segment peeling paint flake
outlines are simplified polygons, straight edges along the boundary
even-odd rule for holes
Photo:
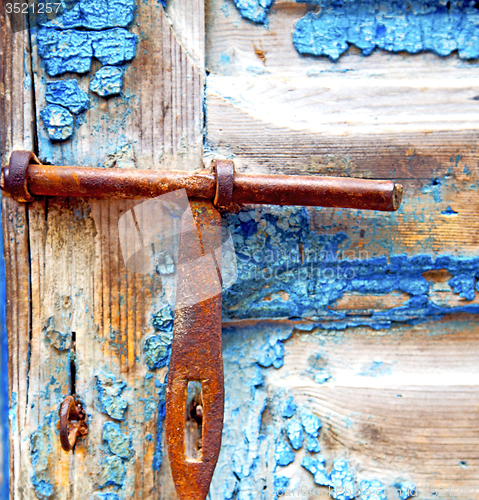
[[[61,106],[50,104],[40,111],[40,116],[51,140],[60,141],[64,141],[68,139],[72,136],[74,119],[72,114],[66,109]]]
[[[77,80],[70,79],[68,80],[63,80],[48,82],[45,98],[48,103],[59,105],[68,109],[71,113],[78,114],[88,109],[89,101],[88,95],[84,91],[80,89]]]
[[[96,72],[90,84],[90,90],[103,97],[120,94],[123,81],[123,69],[113,66],[105,66]]]
[[[119,424],[111,422],[105,422],[103,426],[103,439],[111,453],[120,457],[123,459],[128,460],[132,458],[134,454],[131,437],[124,434],[122,432]]]
[[[320,56],[328,56],[335,61],[348,49],[349,45],[354,45],[362,50],[364,55],[368,55],[376,48],[394,52],[405,51],[411,53],[431,51],[441,56],[447,56],[457,49],[461,59],[473,59],[479,57],[479,11],[474,7],[475,0],[453,0],[445,5],[424,0],[416,0],[412,2],[380,0],[364,0],[360,2],[349,0],[317,0],[313,2],[321,6],[320,13],[308,12],[296,25],[293,42],[299,53]]]
[[[101,372],[96,377],[96,384],[101,410],[115,420],[123,420],[125,417],[125,413],[128,406],[128,403],[121,395],[126,387],[126,383],[117,379],[112,375]]]
[[[115,28],[99,32],[92,33],[92,43],[94,56],[104,65],[119,65],[131,60],[136,56],[137,37],[134,33],[130,33],[126,30],[122,28]]]
[[[39,55],[42,57],[47,73],[51,76],[56,76],[67,72],[86,73],[90,71],[93,53],[92,40],[91,34],[85,31],[67,30],[61,31],[46,27],[40,29],[37,34],[37,43]]]

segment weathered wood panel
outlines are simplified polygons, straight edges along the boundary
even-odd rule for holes
[[[10,440],[1,444],[9,447],[10,465],[10,498],[21,498],[25,485],[25,478],[21,473],[23,466],[21,457],[28,453],[29,441],[29,433],[24,430],[27,408],[28,373],[29,369],[29,347],[31,327],[30,310],[30,292],[29,281],[30,273],[28,239],[28,214],[24,205],[20,205],[7,198],[2,197],[2,217],[4,241],[5,271],[5,279],[7,299],[7,326],[9,357],[8,382],[2,379],[2,384],[8,383],[10,412],[9,416]],[[18,30],[12,31],[11,18],[6,15],[4,0],[0,5],[0,149],[2,165],[7,160],[11,151],[15,149],[33,150],[35,129],[33,109],[33,99],[31,73],[30,43],[26,24],[17,26]],[[4,485],[7,478],[1,478]]]

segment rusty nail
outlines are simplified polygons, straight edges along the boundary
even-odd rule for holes
[[[72,396],[67,396],[61,404],[59,413],[60,417],[60,440],[63,450],[67,452],[72,450],[75,445],[78,438],[87,434],[88,432],[87,418],[82,405],[81,401]]]

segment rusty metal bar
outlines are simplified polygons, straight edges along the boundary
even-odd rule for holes
[[[232,203],[337,207],[386,211],[394,211],[398,209],[402,198],[402,186],[391,181],[349,178],[345,177],[268,175],[258,175],[234,173],[232,178],[206,171],[194,172],[160,171],[129,169],[112,169],[66,166],[50,166],[31,163],[23,166],[23,184],[18,184],[22,179],[18,172],[21,165],[14,171],[15,164],[13,154],[9,167],[3,167],[0,186],[20,201],[30,201],[35,196],[54,196],[63,197],[72,196],[102,198],[131,199],[151,198],[176,190],[184,188],[190,198],[214,200],[218,198],[218,193],[228,192]],[[19,189],[25,189],[23,198],[18,196]],[[234,184],[231,192],[231,180]]]
[[[205,500],[220,452],[224,409],[224,380],[222,354],[222,330],[221,325],[222,289],[219,277],[221,268],[220,255],[216,250],[221,248],[221,216],[210,201],[191,201],[191,213],[188,209],[182,217],[179,251],[174,331],[166,394],[166,412],[165,425],[170,465],[179,500]],[[203,398],[203,421],[201,455],[200,459],[188,458],[186,454],[185,437],[185,413],[188,385],[190,381],[201,382]]]

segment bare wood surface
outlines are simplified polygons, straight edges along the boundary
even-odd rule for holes
[[[30,274],[28,214],[25,205],[17,204],[10,199],[2,197],[2,217],[4,241],[7,305],[7,332],[1,333],[8,336],[9,360],[8,372],[9,402],[10,411],[9,416],[10,498],[23,498],[23,492],[27,486],[28,479],[25,473],[29,450],[29,431],[25,427],[28,399],[29,346],[31,329],[30,304]],[[9,17],[5,14],[5,2],[0,1],[0,151],[2,165],[7,160],[11,151],[15,149],[33,150],[35,129],[34,125],[31,62],[29,52],[29,36],[25,25],[23,30],[13,32]]]
[[[322,451],[328,462],[343,457],[351,461],[359,478],[378,479],[388,486],[399,478],[414,478],[421,498],[432,498],[434,490],[443,497],[478,498],[479,433],[473,424],[479,412],[477,323],[475,317],[465,315],[458,318],[449,317],[440,322],[430,322],[406,327],[399,325],[389,332],[360,328],[343,332],[334,332],[318,329],[310,333],[296,331],[286,345],[285,365],[267,380],[272,387],[286,387],[292,389],[295,399],[320,416],[323,426],[320,440]],[[334,377],[325,384],[315,384],[310,362],[320,352],[324,366]],[[297,459],[287,475],[296,478],[300,476],[302,484],[314,487],[311,475],[299,466]],[[381,363],[379,373],[367,372],[373,363]],[[391,489],[389,498],[397,498]],[[447,493],[451,487],[453,494]]]

